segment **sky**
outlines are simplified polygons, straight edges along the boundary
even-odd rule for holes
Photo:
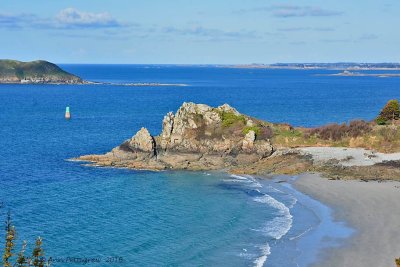
[[[67,0],[0,0],[0,58],[15,59],[25,61],[41,59],[57,63],[134,64],[238,64],[290,62],[400,62],[400,0],[228,0]]]

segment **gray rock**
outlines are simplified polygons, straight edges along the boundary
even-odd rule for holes
[[[155,143],[154,139],[146,128],[142,127],[128,142],[128,144],[129,148],[133,151],[139,151],[146,152],[150,153],[154,155],[155,153]]]
[[[221,113],[225,112],[232,113],[237,116],[241,115],[237,110],[226,104],[216,108],[201,104],[197,104],[189,102],[182,105],[175,114],[171,112],[167,113],[162,122],[162,130],[160,135],[153,137],[146,128],[140,129],[132,138],[105,155],[93,155],[80,157],[84,160],[88,159],[98,165],[146,169],[178,169],[205,170],[224,169],[254,163],[263,158],[271,155],[274,149],[269,140],[257,140],[255,132],[251,129],[247,134],[243,133],[245,127],[256,124],[255,119],[243,115],[227,125],[223,123]]]

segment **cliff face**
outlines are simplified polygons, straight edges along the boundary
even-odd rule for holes
[[[139,130],[133,137],[104,155],[95,155],[81,156],[78,160],[94,162],[94,165],[124,167],[139,169],[181,169],[198,170],[221,169],[235,167],[256,162],[271,155],[274,149],[269,140],[271,131],[270,126],[266,123],[241,114],[233,108],[226,104],[216,108],[202,104],[184,103],[174,115],[171,111],[164,117],[162,131],[159,136],[152,136],[146,128]]]
[[[83,83],[82,79],[63,70],[55,64],[45,61],[41,61],[23,62],[12,60],[0,60],[0,83],[55,83],[74,84],[78,84]]]

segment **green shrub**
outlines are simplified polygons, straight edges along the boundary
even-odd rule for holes
[[[261,132],[261,128],[257,126],[248,126],[243,129],[243,134],[245,134],[245,135],[251,131],[254,131],[256,136],[259,136]]]
[[[390,99],[381,111],[377,119],[379,118],[383,119],[387,121],[394,120],[396,120],[400,118],[400,108],[399,101],[396,99],[392,99],[391,101]]]
[[[242,115],[237,115],[232,112],[226,112],[222,111],[224,112],[220,112],[220,115],[222,122],[223,127],[228,127],[236,123],[240,122],[244,124],[246,123],[246,120],[244,116]]]
[[[375,120],[375,122],[379,125],[386,125],[387,122],[388,121],[381,116],[378,116]]]
[[[304,134],[300,131],[296,129],[284,129],[274,128],[275,135],[278,135],[284,137],[291,138],[302,137],[303,135]]]

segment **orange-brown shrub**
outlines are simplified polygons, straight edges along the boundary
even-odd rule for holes
[[[322,139],[327,140],[332,140],[337,141],[343,138],[348,137],[356,137],[361,136],[367,133],[371,132],[372,128],[369,122],[361,120],[354,120],[349,123],[349,126],[345,123],[341,124],[331,124],[324,126],[307,130],[304,136],[307,138],[311,136],[316,136]]]

